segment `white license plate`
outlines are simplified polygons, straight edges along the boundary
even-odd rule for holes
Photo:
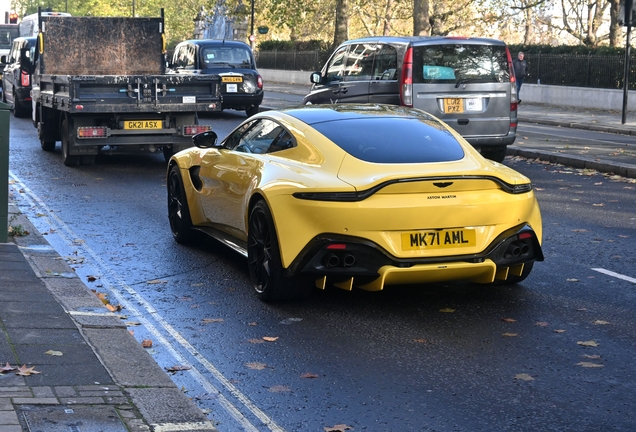
[[[465,110],[468,111],[482,111],[483,109],[483,99],[481,98],[469,98],[465,99]]]
[[[226,84],[226,92],[231,93],[239,92],[238,91],[238,85],[236,84]]]

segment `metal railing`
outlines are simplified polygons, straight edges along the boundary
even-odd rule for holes
[[[537,83],[549,85],[570,86],[615,89],[623,89],[625,56],[573,55],[571,54],[535,54],[529,53],[525,55],[529,65],[529,76],[525,79],[525,83]],[[264,51],[256,52],[258,68],[267,69],[314,71],[320,70],[328,59],[331,52],[316,50],[314,51]],[[630,62],[629,90],[636,90],[636,55],[632,55]]]

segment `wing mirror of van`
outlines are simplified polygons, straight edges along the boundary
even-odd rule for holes
[[[322,81],[322,76],[320,72],[313,72],[310,76],[310,81],[315,84],[320,84]]]

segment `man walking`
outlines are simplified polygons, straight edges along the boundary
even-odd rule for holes
[[[518,103],[521,103],[520,94],[520,90],[524,79],[527,75],[528,69],[528,64],[524,57],[524,53],[519,51],[517,59],[513,60],[513,66],[515,74],[516,79],[516,83],[517,95]]]

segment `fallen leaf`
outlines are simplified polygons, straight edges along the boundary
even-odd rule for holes
[[[22,367],[17,368],[16,375],[25,376],[29,376],[35,374],[39,374],[42,372],[36,371],[33,369],[36,367],[31,367],[29,368],[25,366],[27,365],[20,366]]]
[[[503,333],[502,336],[507,337],[515,337],[519,335],[516,333]]]
[[[545,322],[536,322],[537,327],[538,326],[545,327],[549,326],[549,323]]]
[[[179,371],[190,370],[191,368],[191,366],[174,365],[174,366],[164,368],[167,372],[171,372],[173,373]]]
[[[577,344],[582,346],[591,347],[596,347],[600,345],[593,340],[589,340],[591,341],[578,341]]]
[[[257,322],[252,322],[247,324],[250,326],[256,326],[258,325]]]
[[[60,351],[49,350],[45,352],[45,354],[53,356],[63,356],[63,353]]]
[[[150,348],[154,345],[153,344],[152,340],[148,339],[144,339],[141,344],[143,348]]]
[[[278,337],[270,337],[266,336],[262,338],[265,341],[270,342],[274,342],[280,338]]]
[[[585,229],[576,229],[572,230],[572,232],[587,232],[587,230]]]
[[[582,357],[590,359],[599,359],[602,357],[599,355],[594,355],[584,354]]]
[[[310,378],[308,379],[315,378],[319,378],[319,375],[311,373],[304,373],[299,377],[304,378]]]
[[[224,319],[222,318],[205,318],[201,321],[204,323],[217,323],[224,322]]]
[[[247,341],[253,344],[260,344],[266,342],[262,339],[258,338],[253,338],[255,339],[250,339]]]
[[[575,310],[579,311],[586,311],[589,309],[585,308],[579,308]]]
[[[346,430],[350,430],[354,428],[344,424],[338,424],[331,427],[325,427],[323,428],[325,432],[345,432]]]
[[[564,333],[567,331],[563,329],[555,329],[554,332],[557,333]]]
[[[249,369],[258,370],[262,370],[266,368],[267,366],[266,364],[257,362],[248,362],[250,363],[245,363],[245,366],[249,368]]]
[[[427,343],[427,340],[425,339],[414,339],[413,341],[417,343]]]
[[[89,282],[93,282],[97,280],[98,278],[98,277],[90,275],[86,277]]]
[[[501,320],[505,322],[512,323],[517,322],[517,320],[510,318],[501,318]]]
[[[142,324],[139,322],[128,321],[128,322],[123,323],[127,326],[138,326]]]
[[[534,380],[534,378],[528,374],[524,373],[519,374],[515,375],[514,379],[516,379],[526,381],[530,381]]]
[[[570,282],[578,282],[581,280],[574,278],[568,278],[567,281]]]
[[[122,306],[120,305],[115,306],[109,303],[105,304],[106,308],[112,312],[122,311]]]
[[[609,325],[610,323],[606,321],[600,320],[596,320],[592,323],[595,325]]]
[[[599,207],[601,207],[605,205],[602,203],[594,204],[594,203],[591,205]]]
[[[576,365],[587,368],[599,368],[604,367],[604,365],[590,362],[580,362],[576,364]]]
[[[444,309],[440,309],[439,312],[446,313],[452,313],[456,311],[455,309],[449,308],[442,308]]]
[[[13,367],[7,362],[5,366],[1,368],[0,369],[0,373],[4,373],[9,372],[15,370],[15,368]]]
[[[276,393],[290,392],[292,390],[288,387],[283,385],[276,385],[269,388],[268,391]]]
[[[155,280],[151,280],[146,282],[148,284],[165,284],[169,281],[165,280],[162,280],[156,279]]]

